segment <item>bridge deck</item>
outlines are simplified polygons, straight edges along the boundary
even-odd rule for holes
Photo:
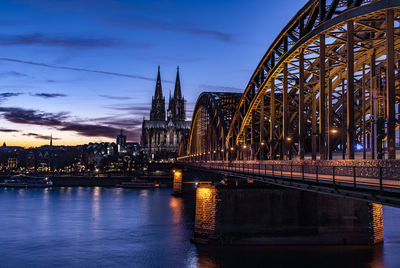
[[[355,199],[359,199],[371,202],[380,203],[392,206],[400,207],[400,167],[392,166],[363,166],[333,165],[328,161],[324,161],[326,164],[311,165],[295,163],[288,161],[284,161],[276,163],[271,163],[264,161],[249,163],[242,161],[236,162],[197,162],[183,163],[187,165],[198,168],[204,168],[218,172],[223,172],[230,176],[238,177],[246,179],[251,179],[282,186],[335,195],[343,196]]]

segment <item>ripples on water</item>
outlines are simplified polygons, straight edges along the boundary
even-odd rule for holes
[[[400,267],[400,210],[388,207],[384,207],[385,246],[363,247],[271,247],[231,248],[196,247],[188,242],[192,234],[193,214],[193,202],[170,196],[170,189],[143,190],[111,188],[62,187],[51,189],[0,189],[0,267],[163,267],[372,267],[376,268],[387,267]]]

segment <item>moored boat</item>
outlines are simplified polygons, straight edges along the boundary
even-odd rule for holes
[[[34,176],[30,175],[21,174],[19,175],[11,176],[10,178],[3,180],[5,181],[0,183],[0,187],[5,187],[24,188],[44,188],[53,186],[53,182],[47,177]]]
[[[127,182],[122,182],[122,183],[117,185],[117,187],[128,188],[158,188],[159,186],[159,184],[154,182],[150,182],[142,180],[138,180],[137,179]]]

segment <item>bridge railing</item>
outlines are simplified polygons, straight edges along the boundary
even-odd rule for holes
[[[327,165],[312,165],[292,163],[272,163],[262,162],[258,163],[236,162],[192,162],[189,164],[204,168],[236,173],[244,175],[251,175],[290,180],[296,181],[313,182],[319,183],[357,187],[385,190],[400,190],[400,167],[371,166]]]

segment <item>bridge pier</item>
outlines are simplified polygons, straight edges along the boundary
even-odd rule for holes
[[[183,181],[182,170],[177,169],[179,170],[173,170],[173,191],[172,195],[180,196],[182,193],[182,183]]]
[[[382,209],[381,205],[297,190],[272,186],[268,188],[253,188],[220,185],[201,185],[196,192],[196,212],[194,234],[194,241],[199,243],[222,244],[309,244],[320,245],[337,244],[360,245],[375,244],[383,241]]]

